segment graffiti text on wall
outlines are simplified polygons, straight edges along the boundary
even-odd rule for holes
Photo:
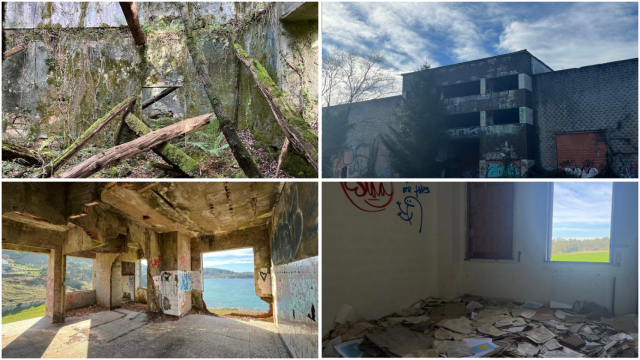
[[[618,172],[618,176],[625,178],[638,178],[638,165],[633,163],[623,162],[623,164],[620,168]]]
[[[341,185],[344,192],[353,205],[359,209],[366,212],[377,212],[385,210],[386,208],[391,202],[393,198],[393,183],[380,183],[377,185],[372,182],[365,182],[349,183],[343,182]]]
[[[595,161],[591,160],[584,160],[582,163],[582,168],[576,166],[575,160],[571,159],[560,162],[560,167],[564,169],[567,174],[573,175],[578,177],[587,178],[595,177],[599,172],[595,165]]]
[[[396,202],[400,211],[397,214],[401,219],[408,222],[412,225],[419,220],[419,232],[421,234],[423,218],[423,211],[422,206],[418,198],[420,194],[429,194],[430,192],[429,188],[420,184],[415,184],[412,189],[410,182],[407,186],[403,186],[403,194],[415,194],[415,196],[409,195],[405,196],[404,203]],[[417,217],[414,219],[414,214]]]

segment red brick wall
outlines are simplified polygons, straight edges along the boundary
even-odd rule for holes
[[[591,131],[585,132],[560,134],[556,136],[558,161],[557,166],[562,169],[570,168],[573,169],[578,168],[585,169],[593,168],[600,169],[606,165],[606,156],[607,150],[606,135],[606,131]]]
[[[468,214],[469,218],[468,241],[468,259],[512,259],[514,199],[514,183],[501,183],[497,182],[481,183],[468,183]]]

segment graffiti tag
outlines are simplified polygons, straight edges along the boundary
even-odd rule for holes
[[[393,183],[380,183],[377,185],[372,182],[367,183],[365,182],[349,183],[343,182],[341,185],[344,192],[353,205],[359,209],[366,212],[377,212],[385,210],[386,208],[391,202],[393,198]]]
[[[404,200],[405,210],[403,210],[402,205],[403,205],[400,201],[396,202],[400,211],[397,214],[402,220],[407,221],[413,226],[413,222],[412,222],[415,210],[416,212],[419,206],[420,212],[419,214],[420,218],[420,224],[419,233],[421,233],[422,227],[422,216],[423,218],[422,206],[420,202],[416,197],[412,196],[406,196]]]

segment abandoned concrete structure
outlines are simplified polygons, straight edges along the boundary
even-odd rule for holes
[[[446,107],[445,118],[449,140],[447,148],[442,150],[451,164],[442,176],[451,177],[503,177],[504,164],[507,159],[513,176],[523,176],[531,165],[538,164],[547,169],[559,168],[582,177],[592,177],[605,165],[609,156],[614,170],[624,177],[637,177],[638,146],[638,105],[637,58],[578,68],[554,71],[526,50],[513,53],[425,70],[435,78],[436,90]],[[403,73],[403,95],[353,104],[348,122],[367,128],[365,132],[355,130],[350,133],[343,156],[334,163],[334,172],[328,177],[359,177],[366,167],[370,144],[379,134],[383,134],[394,121],[394,110],[408,91],[410,82],[420,73]],[[387,149],[380,149],[375,165],[378,176],[394,177],[394,172],[385,156]],[[339,105],[322,109],[329,112],[347,105]]]
[[[189,314],[193,310],[207,310],[203,299],[202,254],[206,252],[243,248],[253,248],[255,294],[269,304],[274,322],[255,325],[263,328],[276,325],[270,331],[279,335],[293,357],[317,357],[318,265],[317,183],[237,182],[175,183],[4,183],[2,189],[2,249],[9,250],[44,253],[49,257],[47,280],[46,317],[25,327],[57,332],[60,337],[75,335],[68,327],[79,325],[75,318],[64,328],[66,310],[94,305],[116,310],[122,304],[124,293],[133,294],[133,302],[145,303],[148,311],[183,317],[173,325],[161,329],[184,329],[186,338],[193,329],[199,328],[202,342],[192,353],[198,357],[272,357],[287,356],[286,352],[271,351],[277,344],[275,336],[269,337],[269,344],[257,343],[251,354],[218,348],[220,338],[211,334],[223,335],[233,327],[239,332],[263,331],[250,326],[244,330],[232,320]],[[91,322],[91,335],[95,327],[116,321],[125,315],[137,321],[125,321],[115,336],[113,329],[95,339],[85,332],[84,355],[93,357],[130,356],[154,357],[186,355],[170,355],[169,342],[153,351],[109,354],[123,344],[110,341],[145,341],[143,336],[150,325],[134,313],[119,309],[120,314],[100,313]],[[94,290],[78,292],[65,292],[65,260],[67,256],[94,258],[93,278]],[[53,336],[32,343],[18,330],[6,335],[3,326],[3,357],[20,354],[41,357]],[[148,261],[148,272],[141,275],[138,263],[142,258]],[[141,287],[141,277],[147,278],[147,289]],[[232,346],[248,349],[249,342]]]
[[[395,323],[386,318],[389,330],[393,324],[400,325],[392,346],[407,348],[411,342],[402,343],[400,333],[421,334],[430,326],[409,331],[409,325],[428,320],[435,326],[443,317],[434,309],[444,302],[464,302],[465,295],[509,303],[537,302],[548,312],[551,300],[572,306],[578,302],[592,302],[606,308],[619,319],[635,313],[635,328],[637,333],[638,295],[638,183],[613,182],[609,262],[599,263],[549,261],[551,228],[550,207],[552,183],[533,182],[415,183],[370,182],[362,183],[324,183],[322,191],[323,227],[322,328],[323,338],[331,330],[343,326],[342,341],[361,338],[370,330],[376,335],[385,334],[380,322],[389,315],[399,317]],[[421,308],[428,297],[442,300],[431,305],[426,316]],[[484,212],[478,219],[469,210],[481,204]],[[557,341],[565,337],[568,327],[558,327]],[[462,304],[462,314],[472,320],[471,312]],[[526,319],[526,324],[516,326],[538,326]],[[609,342],[604,340],[592,340],[603,345]],[[637,351],[637,342],[630,349]],[[559,320],[551,314],[550,320]],[[368,321],[358,326],[358,321]],[[501,309],[495,306],[486,309]]]
[[[84,3],[80,2],[8,2],[3,4],[3,51],[22,46],[22,51],[3,60],[2,99],[3,135],[6,139],[35,145],[35,149],[49,138],[55,148],[68,145],[117,104],[133,95],[137,98],[137,107],[172,89],[173,93],[133,113],[152,130],[169,126],[182,120],[214,112],[187,47],[181,15],[181,3],[149,2],[136,3],[144,40],[144,52],[137,47],[120,6],[117,2]],[[284,147],[285,135],[250,70],[234,58],[235,46],[261,63],[261,67],[283,93],[294,112],[312,126],[317,125],[318,31],[318,2],[259,3],[194,3],[197,10],[193,20],[198,34],[198,46],[206,63],[211,81],[219,93],[219,102],[238,130],[249,130],[266,151],[275,153]],[[114,121],[93,137],[91,144],[99,147],[117,143],[118,124]],[[299,164],[299,155],[290,150],[283,160],[283,169],[298,177],[309,177],[305,166]],[[245,29],[237,29],[237,44],[220,33],[248,20]],[[264,15],[260,21],[248,21],[258,14]]]

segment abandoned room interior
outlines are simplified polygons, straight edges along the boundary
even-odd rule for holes
[[[15,178],[55,177],[68,178],[122,178],[317,177],[318,146],[317,127],[318,52],[318,2],[2,2],[2,90],[3,176]]]
[[[322,356],[457,357],[638,357],[638,184],[634,182],[566,182],[452,182],[442,183],[398,182],[323,183],[322,194],[322,273]]]
[[[318,183],[268,182],[134,182],[73,182],[4,182],[2,188],[2,252],[12,251],[46,255],[46,316],[4,324],[2,328],[2,356],[6,358],[25,357],[85,358],[138,357],[150,358],[169,357],[266,357],[318,357]],[[267,304],[268,311],[261,314],[234,313],[223,316],[209,312],[203,296],[207,292],[206,277],[203,284],[203,254],[232,249],[250,249],[253,264],[251,294]],[[65,276],[72,258],[91,259],[93,264],[93,290],[69,291],[73,284]]]

